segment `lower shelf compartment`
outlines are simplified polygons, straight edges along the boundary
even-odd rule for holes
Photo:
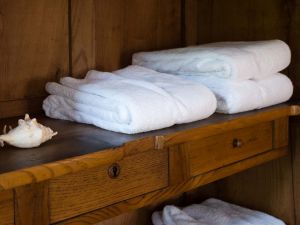
[[[245,170],[282,157],[288,155],[288,147],[278,149],[274,149],[264,153],[255,156],[230,165],[225,166],[216,170],[199,175],[191,178],[188,181],[152,192],[124,201],[119,202],[115,204],[69,219],[54,224],[59,225],[81,224],[84,220],[89,222],[86,224],[95,224],[100,221],[106,220],[115,216],[117,216],[123,213],[130,212],[141,208],[147,206],[160,203],[184,193],[205,185],[222,179]]]

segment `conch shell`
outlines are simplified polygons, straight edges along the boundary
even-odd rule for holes
[[[12,129],[13,128],[9,126],[10,130],[7,134],[6,130],[6,126],[5,125],[3,131],[4,135],[0,135],[0,143],[1,147],[3,147],[5,142],[13,146],[21,148],[31,148],[40,146],[43,143],[49,140],[54,136],[57,135],[57,132],[53,132],[50,128],[46,127],[41,124],[38,123],[36,119],[30,119],[29,115],[27,114],[26,113],[24,120],[20,119],[18,122],[18,126],[16,128]]]

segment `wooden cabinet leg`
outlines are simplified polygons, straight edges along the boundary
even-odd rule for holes
[[[21,187],[14,190],[15,194],[15,225],[50,225],[49,219],[48,202],[48,182],[42,182]]]
[[[289,141],[289,119],[288,117],[284,117],[279,119],[278,119],[273,122],[273,148],[280,148],[288,145]]]

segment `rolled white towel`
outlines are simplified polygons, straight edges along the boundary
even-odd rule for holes
[[[293,87],[292,83],[288,77],[282,74],[277,74],[261,80],[251,80],[235,81],[224,79],[212,77],[192,76],[180,76],[186,79],[193,80],[205,85],[213,91],[216,96],[217,100],[217,112],[229,114],[238,113],[270,106],[284,102],[290,99],[292,95],[293,91]]]
[[[74,121],[90,124],[109,130],[130,134],[149,131],[164,128],[176,124],[189,122],[205,118],[213,114],[216,108],[216,99],[212,92],[205,86],[185,81],[180,78],[175,78],[180,83],[172,82],[168,85],[164,84],[160,85],[146,81],[143,79],[131,79],[117,75],[93,71],[91,71],[86,79],[76,79],[69,77],[61,79],[61,84],[53,83],[47,83],[46,90],[51,94],[44,102],[43,106],[44,110],[49,117]],[[157,76],[170,76],[161,74],[155,72]],[[137,71],[132,70],[132,75]],[[176,89],[181,91],[175,93]],[[182,83],[187,84],[182,87]],[[147,74],[142,75],[147,77]],[[173,88],[168,89],[169,86]]]
[[[182,48],[165,50],[150,52],[141,52],[133,55],[132,63],[138,65],[153,69],[157,71],[178,75],[207,76],[212,76],[236,80],[244,80],[253,78],[258,79],[262,79],[281,71],[289,65],[291,60],[291,52],[287,44],[280,40],[271,40],[267,41],[243,42],[220,42]]]

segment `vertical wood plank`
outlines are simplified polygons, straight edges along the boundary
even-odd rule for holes
[[[114,1],[104,0],[99,0],[95,6],[95,14],[98,15],[95,21],[95,28],[96,36],[95,40],[96,44],[96,68],[100,70],[106,71],[111,71],[120,68],[122,63],[123,41],[124,35],[128,35],[124,32],[125,26],[125,11],[127,3],[126,1],[118,0]]]
[[[159,0],[148,0],[144,1],[134,0],[129,0],[126,5],[125,18],[125,31],[126,35],[124,38],[124,50],[123,59],[124,65],[130,63],[132,53],[136,52],[140,50],[151,50],[156,49],[157,26],[159,13],[158,12]]]
[[[246,0],[242,1],[236,0],[220,0],[216,1],[206,0],[200,0],[198,6],[198,42],[201,43],[221,41],[244,41],[268,39],[272,39],[276,38],[284,40],[288,40],[289,19],[287,2],[280,0],[268,0],[264,1],[256,0]],[[193,2],[198,0],[187,0]]]
[[[187,151],[188,150],[184,148],[184,144],[180,145],[176,145],[169,148],[169,185],[175,185],[185,181],[190,178],[190,174],[189,159]]]
[[[292,54],[292,61],[290,66],[289,67],[289,76],[292,80],[294,85],[294,92],[293,96],[295,100],[300,98],[300,78],[298,74],[300,73],[300,46],[299,42],[300,34],[300,30],[298,29],[300,25],[300,1],[296,0],[285,0],[286,3],[287,1],[288,9],[288,17],[290,20],[289,33],[288,31],[289,37],[289,44],[291,48]]]
[[[177,47],[181,45],[181,0],[163,0],[148,0],[144,1],[132,0],[118,0],[114,1],[106,0],[90,0],[86,1],[76,0],[72,0],[71,4],[72,20],[72,66],[74,76],[82,77],[90,69],[95,69],[106,71],[110,71],[115,70],[130,64],[132,53],[139,51],[152,50],[164,48]]]
[[[288,145],[289,141],[289,119],[288,117],[284,117],[276,120],[273,122],[273,148],[280,148]]]
[[[182,17],[183,11],[182,4],[183,6],[182,0],[158,0],[158,11],[157,34],[157,44],[156,49],[164,49],[178,47],[183,45],[183,39],[184,37],[182,23]]]
[[[185,45],[189,46],[190,45],[197,45],[199,41],[199,39],[198,35],[200,26],[199,23],[207,18],[209,17],[207,16],[203,18],[199,16],[200,10],[199,11],[200,6],[199,5],[206,7],[206,11],[211,9],[207,7],[207,2],[210,0],[203,2],[205,1],[191,0],[185,0],[184,3],[184,10],[185,10],[184,14],[185,18],[184,19]],[[208,27],[210,26],[206,26],[204,27]],[[204,33],[203,31],[202,34]]]
[[[289,44],[291,48],[292,54],[292,61],[289,67],[289,76],[292,80],[294,86],[294,90],[293,99],[300,99],[300,79],[299,75],[300,69],[300,46],[299,41],[300,35],[300,31],[298,28],[300,25],[300,1],[296,0],[285,0],[288,6],[288,18],[290,19],[289,34]],[[293,173],[294,195],[296,223],[296,224],[300,224],[300,171],[300,125],[300,121],[299,117],[292,117],[291,120],[291,129],[290,144],[293,156]]]
[[[300,150],[299,152],[300,146],[300,118],[298,117],[295,117],[291,118],[291,133],[290,137],[291,141],[290,145],[291,147],[293,158],[293,176],[294,192],[295,212],[296,220],[296,224],[300,224],[300,173]]]
[[[218,192],[220,198],[243,206],[268,213],[281,219],[290,225],[296,224],[295,222],[292,179],[291,156],[290,154],[289,156],[269,163],[232,176],[218,182]]]
[[[26,186],[15,189],[15,225],[46,225],[50,224],[49,214],[48,199],[48,185],[47,181],[42,183],[39,183]]]
[[[2,191],[4,192],[0,192],[0,225],[13,225],[14,223],[14,209],[13,192],[11,191]]]
[[[71,60],[73,76],[80,78],[86,68],[95,68],[95,51],[96,53],[95,46],[95,18],[94,9],[95,5],[93,0],[73,0],[68,3],[72,5],[68,6],[71,8],[70,16],[71,30]]]
[[[68,71],[68,40],[67,17],[67,0],[55,0],[51,1],[47,0],[20,0],[16,1],[0,0],[0,50],[1,54],[0,61],[0,117],[5,117],[19,115],[29,111],[34,111],[42,108],[40,104],[25,104],[28,102],[35,101],[42,102],[38,99],[42,99],[45,95],[44,86],[47,81],[55,79]]]

